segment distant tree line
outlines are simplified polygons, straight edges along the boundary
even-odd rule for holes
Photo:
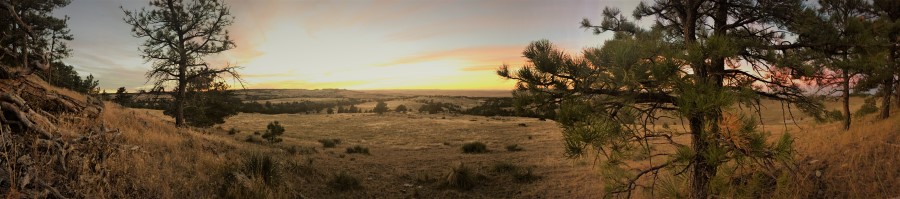
[[[424,104],[417,110],[421,113],[426,113],[430,114],[443,113],[445,112],[450,113],[460,113],[461,109],[459,105],[453,104],[451,103],[435,102],[432,100],[429,101],[421,100],[419,102]]]

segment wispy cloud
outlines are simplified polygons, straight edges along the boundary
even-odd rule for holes
[[[464,48],[426,53],[418,55],[396,59],[390,62],[379,64],[377,66],[390,66],[415,63],[432,61],[446,59],[451,59],[464,60],[474,62],[494,62],[501,63],[505,60],[514,60],[519,59],[520,55],[519,55],[524,46],[514,45],[509,46],[488,46]]]

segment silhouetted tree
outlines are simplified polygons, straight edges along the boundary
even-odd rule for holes
[[[378,114],[382,114],[386,112],[390,111],[386,103],[382,101],[378,101],[376,105],[373,109],[373,112]]]
[[[727,166],[730,171],[739,170],[750,164],[769,166],[768,162],[790,158],[792,140],[788,134],[772,144],[767,144],[765,134],[754,129],[757,124],[753,119],[727,114],[723,110],[736,104],[758,109],[758,101],[763,98],[787,101],[804,111],[821,118],[822,103],[806,96],[793,80],[812,73],[812,69],[790,56],[797,45],[784,41],[782,27],[804,8],[799,0],[775,1],[753,1],[660,0],[640,3],[634,14],[635,18],[655,17],[656,22],[652,29],[646,30],[629,21],[614,8],[604,9],[602,24],[594,25],[586,18],[581,25],[598,33],[615,32],[614,39],[604,43],[603,48],[588,48],[578,58],[559,50],[546,40],[534,42],[523,51],[528,63],[514,72],[506,65],[497,70],[500,76],[518,81],[515,96],[531,105],[558,104],[556,120],[563,126],[567,155],[574,158],[593,153],[605,158],[604,169],[612,175],[606,175],[609,194],[631,194],[636,187],[654,187],[640,179],[658,175],[660,170],[679,171],[674,175],[689,174],[690,198],[709,198],[711,179],[720,174],[719,168]],[[691,140],[689,146],[673,141],[678,132],[653,129],[656,119],[665,114],[687,118]],[[640,154],[653,159],[650,165],[625,163],[630,154]],[[676,153],[656,151],[654,146],[663,142],[677,148]],[[741,143],[761,143],[747,146]],[[724,164],[735,161],[739,164]]]
[[[165,87],[171,82],[175,82],[174,97],[176,126],[185,127],[185,106],[189,83],[195,79],[211,76],[218,78],[227,75],[241,81],[235,66],[227,66],[219,68],[212,68],[203,58],[207,56],[220,53],[235,47],[226,29],[233,21],[228,6],[221,0],[150,0],[151,9],[144,8],[138,11],[123,10],[126,16],[124,21],[132,27],[133,36],[147,39],[142,45],[141,49],[143,58],[149,62],[153,62],[152,70],[147,73],[147,77],[154,81],[156,87]]]

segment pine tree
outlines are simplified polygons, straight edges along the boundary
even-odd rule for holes
[[[815,66],[820,68],[816,80],[817,85],[836,88],[822,94],[828,96],[840,91],[843,116],[839,119],[843,120],[843,129],[849,130],[852,120],[849,104],[850,104],[851,82],[860,74],[884,64],[882,57],[886,56],[874,46],[879,42],[875,38],[875,33],[871,31],[871,22],[872,14],[868,11],[871,5],[862,0],[820,0],[817,8],[810,8],[790,26],[791,31],[798,35],[798,40],[808,47],[807,56]]]
[[[378,114],[382,114],[386,112],[390,111],[387,106],[387,104],[383,101],[378,101],[376,105],[373,109],[373,112]]]
[[[650,29],[644,29],[629,21],[614,8],[604,9],[602,24],[594,25],[586,18],[581,25],[597,33],[614,32],[616,36],[601,47],[585,49],[581,56],[573,56],[559,50],[546,40],[533,42],[522,52],[528,63],[514,72],[506,65],[497,70],[500,76],[518,81],[515,97],[519,106],[550,104],[558,105],[556,119],[563,127],[567,155],[573,158],[596,153],[606,160],[602,167],[606,173],[608,193],[630,195],[636,187],[651,187],[655,184],[642,184],[641,179],[659,175],[661,170],[674,171],[663,173],[689,174],[690,198],[709,198],[711,179],[721,174],[719,168],[725,166],[737,170],[748,164],[785,160],[791,157],[791,139],[788,133],[774,143],[766,143],[765,134],[755,129],[757,124],[752,116],[735,115],[725,110],[737,104],[758,110],[759,101],[763,98],[785,101],[820,119],[823,105],[814,98],[806,96],[793,80],[810,75],[814,70],[791,55],[802,45],[786,41],[784,32],[780,29],[797,17],[798,11],[805,9],[800,0],[776,1],[753,1],[657,0],[649,4],[642,2],[634,12],[636,18],[655,17],[657,23]],[[656,119],[667,114],[687,119],[691,141],[688,145],[672,140],[679,132],[653,129]],[[636,154],[654,159],[651,165],[641,166],[626,164],[624,160]],[[654,151],[654,145],[670,145],[678,150],[676,154]],[[738,161],[737,167],[724,163]]]
[[[47,71],[51,69],[50,65],[69,55],[71,51],[65,43],[73,39],[67,26],[68,17],[59,17],[53,16],[52,11],[70,4],[70,0],[31,0],[27,1],[9,0],[0,0],[0,25],[0,68],[0,78],[11,78],[29,74],[35,71]],[[21,68],[26,70],[11,70],[11,67]]]
[[[188,84],[198,78],[204,78],[211,75],[218,78],[227,75],[241,81],[235,66],[226,66],[218,68],[214,68],[204,61],[204,57],[220,53],[231,49],[235,47],[226,28],[234,22],[227,5],[221,0],[150,0],[151,9],[144,8],[138,11],[128,11],[123,9],[126,23],[133,26],[132,30],[133,36],[147,39],[142,45],[141,51],[144,59],[153,62],[152,70],[148,72],[147,77],[154,81],[156,87],[164,87],[170,82],[175,82],[176,86],[173,93],[175,101],[175,111],[173,115],[176,120],[176,126],[181,127],[185,126],[185,107],[188,91]]]
[[[262,135],[263,138],[267,140],[271,143],[275,143],[280,142],[283,140],[278,136],[282,135],[285,130],[280,124],[278,121],[272,121],[274,122],[270,122],[267,126],[266,132]]]

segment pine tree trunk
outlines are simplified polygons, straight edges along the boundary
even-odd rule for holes
[[[705,127],[704,120],[706,119],[701,116],[696,116],[689,118],[692,138],[692,147],[695,154],[692,161],[693,169],[691,179],[691,198],[700,199],[708,198],[709,192],[708,188],[710,178],[716,173],[716,168],[708,164],[706,157],[702,154],[707,150],[709,143],[705,138],[704,125]]]
[[[843,109],[844,116],[843,121],[843,129],[845,130],[849,130],[850,128],[852,119],[849,106],[850,100],[850,87],[849,83],[850,81],[848,75],[846,71],[844,71],[843,78],[843,89],[842,93]]]
[[[880,119],[884,119],[889,118],[890,114],[890,108],[892,93],[894,85],[893,77],[889,78],[887,78],[883,83],[882,85],[883,89],[883,98],[881,110],[881,113],[879,117]]]
[[[895,81],[895,84],[896,86],[894,90],[895,95],[894,98],[896,102],[896,106],[899,107],[900,107],[900,81]]]
[[[179,127],[185,127],[184,111],[184,107],[186,95],[186,87],[187,81],[184,73],[186,72],[185,67],[179,67],[179,78],[176,97],[175,101],[176,103],[176,114],[175,112],[176,126]]]

